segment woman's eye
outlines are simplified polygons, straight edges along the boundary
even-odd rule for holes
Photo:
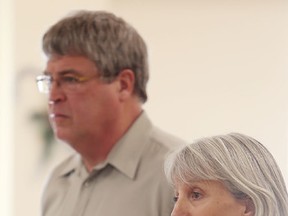
[[[174,196],[173,199],[174,203],[176,203],[178,199],[178,196]]]
[[[192,191],[191,196],[193,200],[197,200],[202,198],[202,194],[198,192],[193,192]]]

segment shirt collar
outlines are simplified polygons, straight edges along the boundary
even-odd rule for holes
[[[82,160],[80,155],[79,154],[75,154],[73,155],[67,159],[69,162],[66,161],[65,166],[66,167],[62,168],[60,174],[59,172],[59,176],[67,177],[71,175],[72,173],[76,173],[74,172],[78,170],[77,169],[81,167]]]
[[[109,163],[121,172],[126,175],[132,179],[134,179],[136,174],[137,169],[144,149],[147,142],[152,129],[152,124],[148,118],[147,114],[143,111],[140,116],[136,120],[126,133],[117,143],[110,152],[108,156],[107,161]]]

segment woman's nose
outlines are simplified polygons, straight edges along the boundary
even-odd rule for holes
[[[191,215],[190,215],[188,210],[188,206],[187,206],[185,201],[181,200],[177,199],[179,200],[175,203],[173,210],[171,214],[171,216],[193,216]]]
[[[171,214],[171,216],[188,216],[189,214],[189,210],[188,212],[185,206],[186,205],[178,205],[177,202],[174,206],[173,210]]]

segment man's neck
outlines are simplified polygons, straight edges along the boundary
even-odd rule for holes
[[[82,140],[81,146],[76,150],[82,157],[85,167],[90,173],[94,167],[98,164],[106,160],[111,150],[130,128],[138,117],[142,114],[142,109],[132,115],[126,116],[128,117],[123,116],[118,124],[122,127],[115,127],[108,130],[104,130],[102,134],[95,137],[91,137],[86,139],[86,141]],[[90,141],[93,140],[93,142]]]

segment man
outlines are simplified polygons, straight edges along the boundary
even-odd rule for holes
[[[49,118],[55,134],[59,139],[66,142],[78,152],[64,161],[54,170],[48,182],[43,195],[43,216],[162,216],[170,214],[173,206],[171,189],[166,181],[163,169],[163,163],[166,153],[182,142],[154,127],[141,106],[147,99],[146,86],[148,79],[147,49],[145,43],[136,30],[120,18],[110,13],[102,11],[81,11],[59,21],[48,30],[43,37],[43,49],[48,58],[47,65],[43,75],[37,76],[38,90],[49,94]]]

